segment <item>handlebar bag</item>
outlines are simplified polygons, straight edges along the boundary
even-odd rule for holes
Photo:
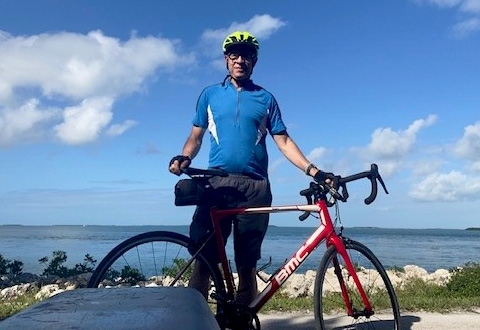
[[[205,186],[198,182],[198,180],[190,179],[183,179],[179,180],[175,186],[175,206],[197,205],[201,204],[205,202],[207,193]]]

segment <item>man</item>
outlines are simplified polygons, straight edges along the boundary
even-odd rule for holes
[[[179,175],[182,168],[187,168],[200,149],[205,131],[209,129],[211,145],[209,161],[209,167],[223,169],[229,173],[229,177],[214,177],[209,181],[214,188],[226,187],[237,192],[235,204],[229,206],[242,207],[271,206],[272,198],[267,173],[268,159],[265,141],[267,131],[271,134],[277,146],[289,161],[307,174],[325,180],[328,176],[308,161],[287,133],[278,105],[273,95],[254,83],[250,79],[257,61],[259,46],[257,39],[248,32],[237,31],[227,36],[223,44],[224,59],[229,73],[222,83],[210,86],[204,89],[199,98],[191,132],[184,145],[182,154],[173,158],[168,169],[173,173]],[[235,258],[239,280],[237,301],[248,305],[254,298],[257,293],[256,276],[256,264],[260,256],[260,249],[268,224],[268,213],[259,215],[240,215],[230,221],[225,221],[222,230],[226,241],[233,223]],[[211,205],[200,205],[196,209],[190,229],[190,235],[193,240],[198,240],[212,227],[209,210]],[[197,262],[190,284],[206,296],[208,288],[208,271]]]

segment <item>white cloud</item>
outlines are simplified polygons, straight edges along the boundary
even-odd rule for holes
[[[465,0],[462,2],[461,9],[463,11],[469,13],[480,13],[480,0]]]
[[[442,9],[450,9],[454,8],[463,13],[462,17],[466,15],[471,16],[463,19],[451,27],[450,32],[451,36],[458,38],[463,38],[468,36],[476,32],[480,31],[480,17],[478,16],[480,13],[480,0],[411,0],[415,3],[420,5],[427,4],[431,4],[436,6]]]
[[[444,162],[443,160],[437,159],[427,159],[425,160],[417,161],[413,162],[412,167],[413,174],[418,177],[419,176],[425,176],[431,174],[431,173],[439,170],[442,166]]]
[[[283,156],[282,158],[279,158],[273,161],[269,164],[269,169],[268,167],[269,172],[275,171],[277,168],[286,162],[286,160]]]
[[[416,200],[429,202],[434,201],[454,201],[466,199],[478,199],[480,196],[480,178],[476,177],[470,178],[466,175],[457,171],[452,171],[448,174],[436,173],[431,174],[422,181],[414,185],[409,195]]]
[[[138,90],[146,77],[153,74],[158,67],[172,67],[183,62],[192,60],[188,57],[182,57],[175,52],[175,41],[152,37],[138,38],[134,36],[124,42],[112,37],[106,36],[101,31],[92,31],[85,35],[81,34],[62,32],[54,34],[43,34],[25,37],[21,36],[17,37],[10,36],[0,43],[0,78],[2,89],[11,89],[24,86],[38,86],[45,96],[61,95],[73,99],[79,100],[100,95],[113,97]]]
[[[466,126],[464,129],[464,134],[461,139],[459,139],[455,145],[453,150],[456,155],[464,159],[470,160],[472,163],[471,169],[476,171],[480,170],[480,122],[476,122],[475,124]]]
[[[93,31],[86,34],[63,32],[42,34],[30,36],[13,36],[0,30],[0,111],[6,108],[0,116],[4,117],[2,131],[11,132],[8,140],[10,145],[21,141],[20,133],[27,134],[28,124],[21,133],[15,126],[9,127],[24,115],[21,109],[11,105],[20,104],[28,104],[27,99],[36,98],[36,113],[39,118],[49,117],[50,111],[41,110],[51,108],[50,104],[62,103],[66,105],[63,117],[65,122],[52,124],[49,129],[54,129],[62,141],[76,144],[93,141],[110,121],[112,116],[111,103],[119,97],[142,89],[147,78],[152,76],[160,69],[169,70],[183,64],[191,63],[194,59],[191,55],[182,55],[177,52],[178,41],[149,36],[141,38],[133,35],[126,41],[104,35],[101,31]],[[5,134],[1,134],[4,147],[7,141]],[[100,105],[100,109],[94,109],[91,105]],[[25,90],[30,93],[25,100]],[[7,111],[10,119],[5,120]]]
[[[414,0],[412,1],[420,5],[425,3],[428,4],[432,4],[437,6],[441,8],[451,8],[459,5],[464,0]]]
[[[122,134],[128,130],[138,124],[137,123],[137,122],[133,120],[127,120],[120,124],[115,124],[110,127],[106,132],[107,135],[112,136],[118,136]]]
[[[95,141],[101,132],[108,124],[111,120],[113,115],[111,111],[113,100],[108,98],[99,98],[95,99],[86,99],[79,105],[66,108],[63,114],[64,122],[55,126],[54,129],[56,132],[59,139],[68,144],[77,145]]]
[[[0,108],[0,147],[4,147],[9,145],[16,141],[28,142],[42,136],[42,127],[57,117],[60,111],[52,108],[42,109],[39,108],[39,101],[36,99],[30,99],[17,109],[14,110],[10,108]]]
[[[413,0],[413,2],[420,5],[427,4],[431,4],[436,6],[442,9],[446,9],[458,7],[461,11],[469,13],[476,13],[480,12],[480,0]]]
[[[475,32],[480,31],[480,19],[478,18],[470,18],[470,19],[460,22],[454,25],[451,30],[453,36],[459,38],[463,38]]]
[[[389,175],[396,171],[397,169],[402,163],[405,157],[411,152],[419,131],[424,128],[433,125],[437,119],[437,115],[430,115],[425,119],[419,119],[415,121],[405,130],[401,130],[395,131],[388,127],[386,128],[378,128],[373,133],[371,143],[365,148],[360,149],[360,156],[371,162],[375,162],[382,166],[382,174]]]
[[[327,150],[326,148],[322,147],[318,147],[316,148],[315,148],[305,157],[309,160],[313,162],[314,162],[321,159],[325,154]]]
[[[279,29],[287,24],[286,22],[278,18],[273,17],[267,14],[262,15],[256,15],[246,22],[234,22],[227,28],[215,29],[208,29],[203,32],[201,38],[205,52],[212,57],[218,57],[221,52],[221,46],[226,36],[231,33],[237,31],[248,31],[259,39],[260,47],[260,51],[262,46],[261,41],[267,39]],[[225,65],[219,66],[224,70]],[[214,67],[219,67],[218,63]]]
[[[263,39],[267,39],[275,32],[287,23],[277,18],[275,18],[267,14],[262,15],[256,15],[247,22],[234,22],[227,28],[218,29],[214,30],[212,29],[208,29],[202,33],[202,40],[209,41],[222,42],[228,34],[237,31],[248,31],[252,34],[258,38]]]

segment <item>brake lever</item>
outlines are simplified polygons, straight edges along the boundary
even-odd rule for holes
[[[379,173],[378,174],[377,178],[384,190],[386,194],[389,194],[389,192],[388,192],[385,184],[382,178]]]

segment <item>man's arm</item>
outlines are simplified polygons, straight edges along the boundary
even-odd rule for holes
[[[191,132],[184,145],[182,152],[182,156],[189,157],[180,163],[177,159],[170,164],[169,171],[177,175],[181,174],[180,168],[187,168],[190,164],[192,159],[196,156],[200,149],[205,131],[205,129],[197,126],[193,126]]]
[[[307,175],[314,176],[317,174],[318,170],[315,166],[308,166],[311,164],[288,134],[276,134],[272,136],[276,144],[279,149],[289,161],[304,172],[306,172],[307,168],[309,167]]]

